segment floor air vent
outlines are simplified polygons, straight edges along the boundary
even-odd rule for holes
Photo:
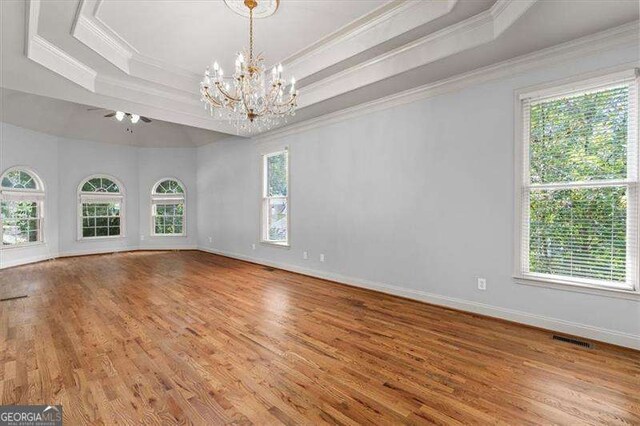
[[[265,270],[271,272],[275,271],[277,269],[270,267],[264,267]]]
[[[21,296],[16,296],[4,298],[0,299],[0,302],[10,301],[13,300],[20,299],[28,297],[27,295],[19,295]]]
[[[588,342],[569,337],[557,335],[553,335],[553,339],[556,340],[568,343],[582,347],[590,349],[593,348],[593,344]]]

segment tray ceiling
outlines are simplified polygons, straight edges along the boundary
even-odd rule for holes
[[[317,117],[388,95],[390,86],[404,90],[446,79],[496,62],[503,61],[617,26],[638,24],[638,1],[558,0],[553,2],[530,0],[316,0],[312,1],[282,0],[276,15],[255,22],[257,50],[264,53],[268,64],[283,61],[286,70],[300,81],[300,112],[293,121]],[[236,51],[247,46],[247,21],[224,6],[224,0],[197,1],[93,0],[0,1],[2,30],[2,86],[8,88],[81,104],[135,112],[155,119],[214,131],[221,134],[234,134],[230,124],[207,116],[199,100],[198,85],[204,67],[215,57],[229,70]],[[628,30],[621,41],[629,42]]]
[[[102,24],[120,37],[123,42],[142,55],[178,68],[182,68],[201,75],[212,58],[216,58],[224,68],[231,71],[235,57],[234,52],[242,51],[248,44],[248,19],[235,13],[221,1],[166,1],[153,3],[138,1],[127,2],[126,8],[120,0],[104,0],[96,3],[97,11],[94,15],[95,22]],[[256,51],[263,52],[271,64],[283,61],[314,42],[331,34],[353,21],[386,4],[389,0],[368,0],[350,1],[336,0],[310,1],[283,1],[274,16],[255,20],[254,29]]]

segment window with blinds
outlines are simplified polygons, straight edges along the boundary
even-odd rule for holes
[[[638,202],[637,85],[634,74],[619,74],[610,77],[521,96],[523,155],[521,190],[520,277],[561,283],[592,286],[624,290],[637,290],[638,226],[637,206]]]

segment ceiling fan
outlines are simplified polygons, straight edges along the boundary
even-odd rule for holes
[[[146,123],[150,123],[152,120],[146,117],[131,113],[127,112],[119,111],[112,111],[103,116],[107,118],[115,117],[119,121],[123,121],[126,117],[132,124],[136,124],[140,120]]]
[[[109,112],[103,116],[106,118],[110,118],[115,116],[118,121],[123,121],[126,117],[132,124],[136,124],[140,120],[146,123],[150,123],[152,121],[150,118],[127,112],[119,111],[107,110],[103,108],[91,108],[87,108],[87,111],[92,111],[103,110]]]
[[[103,117],[108,118],[114,117],[120,122],[126,119],[126,120],[132,124],[137,124],[141,120],[145,123],[149,123],[153,121],[150,118],[127,112],[120,111],[106,110],[103,108],[87,108],[87,111],[103,110],[108,112]],[[126,131],[129,133],[133,133],[133,129],[127,126]]]

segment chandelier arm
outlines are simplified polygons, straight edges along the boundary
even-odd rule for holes
[[[208,91],[206,86],[203,94],[208,101],[210,103],[216,107],[222,107],[222,104],[213,98],[213,97]]]
[[[292,94],[286,102],[278,103],[274,103],[274,105],[278,107],[285,106],[289,105],[293,103],[297,97],[295,94]]]
[[[218,82],[215,83],[215,84],[219,92],[223,94],[226,98],[234,102],[238,102],[242,99],[232,96],[223,89],[221,84]]]

